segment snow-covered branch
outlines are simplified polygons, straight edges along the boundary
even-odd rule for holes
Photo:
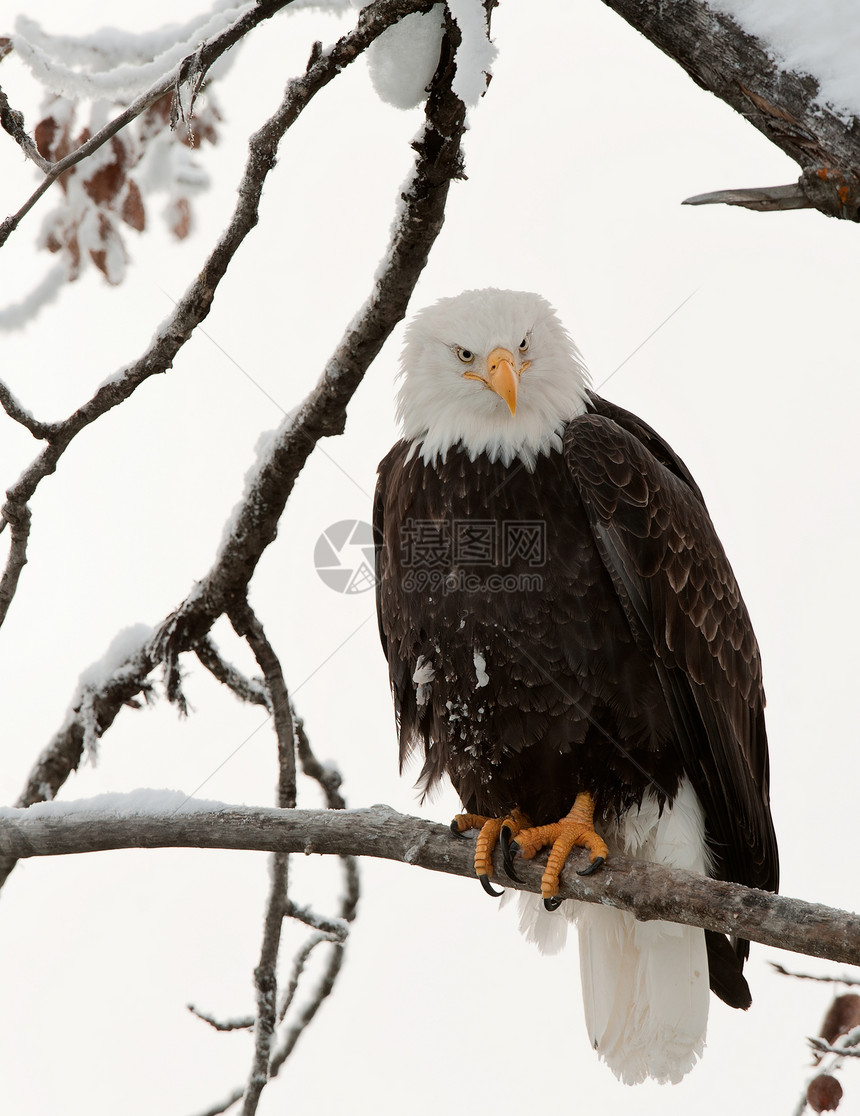
[[[181,59],[111,121],[77,148],[58,161],[46,164],[39,154],[36,145],[23,130],[23,123],[10,118],[10,124],[18,126],[14,129],[7,126],[5,115],[2,123],[22,148],[46,173],[40,185],[15,214],[8,217],[0,226],[0,246],[2,246],[24,217],[48,189],[64,172],[89,157],[163,96],[174,90],[178,96],[180,85],[189,81],[196,89],[214,62],[258,25],[289,4],[292,0],[258,0],[260,1],[221,31],[202,43],[189,55]]]
[[[455,69],[450,55],[446,73],[436,81],[428,106],[429,129],[418,146],[419,157],[386,262],[369,299],[325,369],[322,379],[295,417],[287,421],[259,466],[255,490],[249,492],[214,569],[166,626],[154,659],[160,660],[167,651],[186,650],[207,631],[242,584],[246,586],[261,555],[276,533],[276,526],[295,478],[320,437],[343,431],[346,405],[394,325],[404,316],[409,297],[441,225],[449,181],[461,172],[460,147],[464,113],[462,102],[450,91]],[[0,527],[20,522],[39,483],[52,472],[76,434],[130,397],[142,382],[169,369],[182,346],[208,314],[216,290],[237,250],[258,221],[258,205],[266,178],[275,165],[280,141],[313,97],[369,46],[383,31],[405,13],[429,7],[427,0],[382,0],[360,14],[357,27],[328,50],[316,49],[304,75],[289,82],[280,108],[249,141],[249,155],[233,217],[204,266],[146,352],[100,386],[94,396],[63,421],[40,427],[49,444],[8,490]],[[26,559],[26,540],[19,535],[15,561],[8,562],[0,595],[0,625],[4,619]]]
[[[195,847],[328,855],[372,856],[474,879],[474,842],[453,836],[448,827],[398,813],[383,805],[348,811],[254,809],[199,802],[176,795],[169,805],[143,811],[133,796],[111,796],[102,808],[98,799],[69,804],[45,803],[24,810],[0,809],[0,853],[5,857],[47,856],[125,848]],[[703,927],[780,948],[844,963],[860,964],[860,915],[616,856],[603,871],[584,878],[567,870],[560,895],[628,910],[641,920],[660,919]],[[540,863],[519,861],[520,882],[507,879],[498,856],[494,879],[503,886],[540,894]]]
[[[860,121],[822,102],[820,82],[808,73],[781,64],[771,46],[743,29],[732,17],[699,0],[674,0],[670,5],[646,4],[639,0],[603,0],[611,8],[685,69],[695,82],[724,101],[800,165],[804,172],[792,187],[717,192],[690,200],[696,203],[719,201],[761,210],[814,207],[826,215],[855,221],[860,220]]]

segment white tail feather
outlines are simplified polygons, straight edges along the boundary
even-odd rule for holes
[[[628,913],[592,904],[565,902],[556,914],[546,912],[540,899],[530,894],[520,893],[520,930],[544,952],[557,952],[564,943],[568,920],[576,921],[579,933],[581,974],[586,1023],[592,1044],[620,1080],[633,1085],[650,1077],[662,1082],[678,1082],[694,1065],[704,1048],[709,1002],[709,975],[704,933],[701,929],[663,922],[639,923]],[[659,812],[654,796],[646,795],[640,810],[623,817],[615,833],[605,834],[611,852],[704,873],[708,867],[702,808],[688,782],[684,781],[671,807]]]

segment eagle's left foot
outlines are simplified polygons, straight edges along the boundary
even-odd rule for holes
[[[577,795],[573,808],[566,817],[551,825],[520,830],[510,848],[526,859],[534,857],[539,850],[548,845],[552,845],[541,881],[541,893],[547,910],[555,910],[562,901],[555,898],[559,885],[560,874],[567,858],[574,847],[586,847],[590,854],[590,864],[577,874],[590,875],[602,865],[608,855],[608,849],[604,841],[593,828],[594,800],[587,791]]]
[[[511,870],[509,844],[511,836],[515,836],[529,826],[529,821],[519,809],[514,809],[511,814],[500,818],[492,818],[475,814],[457,814],[451,823],[451,830],[457,836],[469,829],[479,829],[475,852],[475,870],[484,890],[493,897],[500,897],[503,892],[494,890],[489,881],[493,870],[492,857],[501,835],[506,869],[512,877],[516,878]]]

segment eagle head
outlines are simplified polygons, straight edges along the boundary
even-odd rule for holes
[[[458,445],[473,459],[481,452],[508,465],[517,457],[531,470],[538,456],[560,448],[563,426],[586,409],[589,376],[580,353],[547,300],[533,293],[488,288],[468,291],[443,299],[419,312],[408,326],[401,361],[401,384],[398,397],[398,416],[404,436],[427,463]]]

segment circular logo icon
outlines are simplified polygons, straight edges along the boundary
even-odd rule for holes
[[[314,549],[314,561],[317,572],[324,583],[336,592],[344,594],[359,594],[375,587],[373,530],[370,524],[361,520],[344,520],[331,525],[319,536]]]

